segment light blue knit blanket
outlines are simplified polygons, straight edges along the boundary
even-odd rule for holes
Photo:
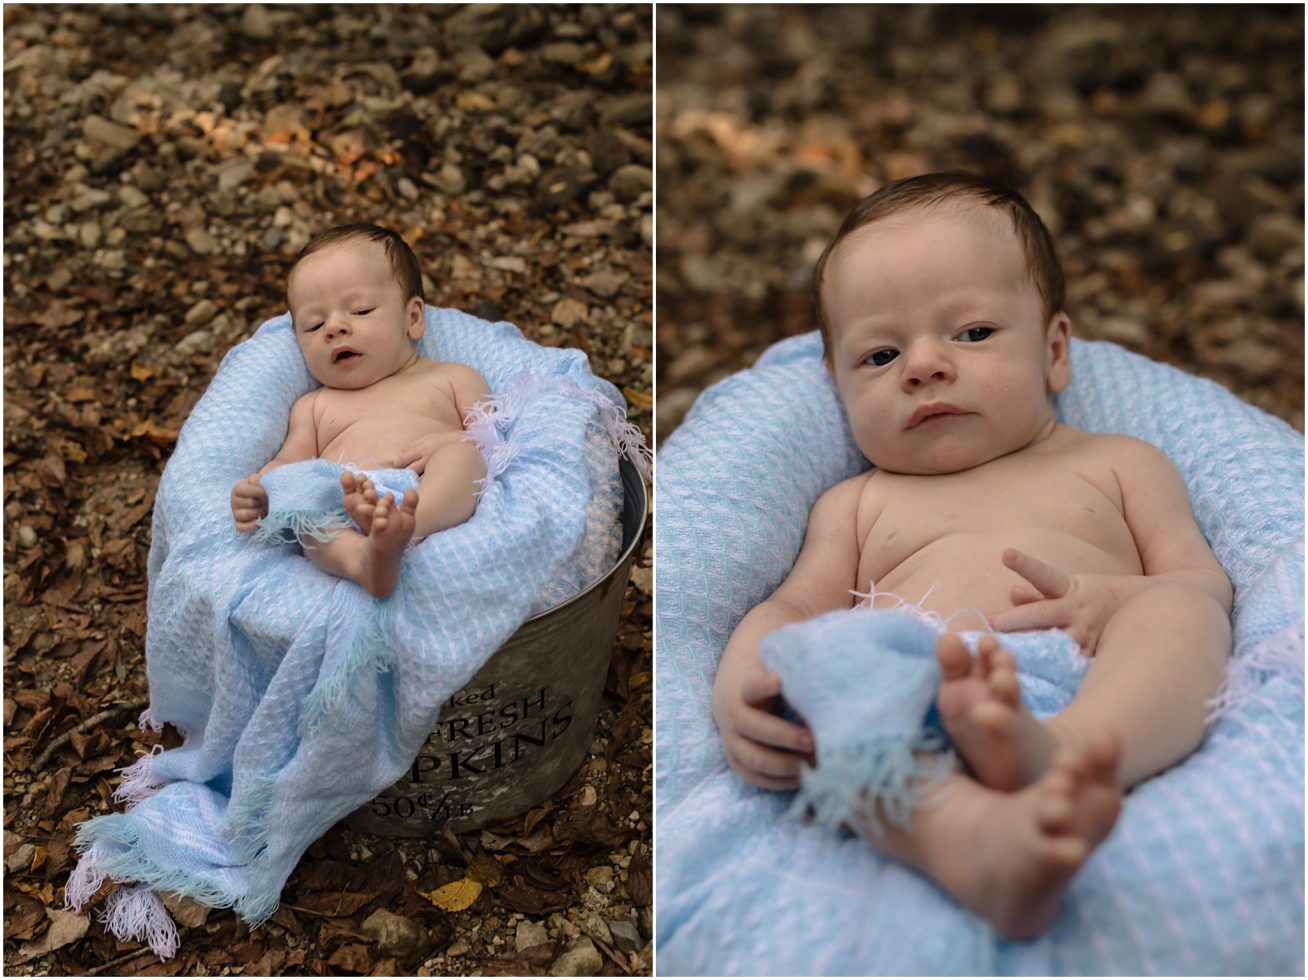
[[[775,345],[754,367],[712,387],[660,449],[656,619],[657,950],[660,975],[1037,975],[1165,974],[1302,975],[1304,942],[1303,439],[1298,433],[1212,384],[1103,343],[1073,342],[1074,382],[1056,402],[1060,419],[1082,430],[1135,435],[1167,451],[1185,478],[1198,522],[1235,585],[1234,654],[1206,741],[1189,759],[1131,791],[1115,831],[1077,875],[1054,926],[1035,942],[1009,943],[920,875],[877,855],[865,841],[787,814],[795,796],[750,788],[727,767],[711,716],[711,686],[723,646],[741,617],[779,585],[798,553],[810,508],[825,489],[865,468],[820,361],[820,341],[812,334]],[[763,644],[822,749],[900,724],[865,712],[881,675],[868,665],[867,647],[901,614],[853,610],[776,632]],[[1004,636],[1018,659],[1024,695],[1039,716],[1057,711],[1073,694],[1085,665],[1071,641],[1057,630]],[[889,645],[922,660],[925,634]],[[838,814],[841,793],[812,796]]]
[[[182,747],[145,757],[127,771],[117,795],[130,809],[83,823],[76,842],[83,855],[65,890],[70,907],[90,901],[105,878],[138,884],[106,898],[105,921],[122,938],[146,938],[160,956],[174,953],[178,935],[156,892],[174,891],[208,905],[234,908],[252,925],[274,913],[284,883],[306,848],[333,824],[397,781],[435,725],[439,706],[462,687],[524,620],[585,588],[613,567],[621,544],[619,452],[646,468],[647,452],[637,430],[625,422],[625,403],[616,388],[591,374],[583,352],[538,347],[508,323],[489,323],[453,310],[429,308],[420,354],[471,365],[485,376],[495,397],[477,410],[469,431],[488,462],[488,476],[473,518],[406,551],[397,590],[384,601],[315,568],[296,545],[237,533],[228,502],[231,486],[272,459],[284,441],[291,403],[314,387],[292,335],[289,314],[271,320],[228,354],[182,430],[157,492],[149,566],[147,661],[151,705],[142,723],[172,723],[186,736]],[[271,516],[330,510],[340,467],[309,462],[269,473]]]

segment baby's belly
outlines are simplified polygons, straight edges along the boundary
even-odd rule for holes
[[[402,420],[365,420],[353,423],[331,439],[320,453],[320,458],[361,469],[379,469],[393,466],[397,456],[419,439],[432,435],[437,436],[440,443],[461,441],[465,435],[463,428],[428,419],[410,418]]]
[[[1026,581],[1002,564],[1002,553],[1010,546],[1068,573],[1143,574],[1138,553],[1116,554],[1064,532],[1031,529],[1018,531],[956,533],[937,538],[889,568],[882,568],[866,557],[860,564],[859,592],[867,591],[870,579],[875,581],[875,593],[894,593],[874,600],[875,608],[893,608],[899,599],[952,618],[949,625],[960,630],[978,629],[1001,612],[1013,608],[1012,588]]]

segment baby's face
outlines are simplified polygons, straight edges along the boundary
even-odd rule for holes
[[[382,244],[365,240],[351,240],[320,249],[302,260],[293,271],[287,287],[295,334],[311,374],[329,388],[360,389],[392,375],[416,356],[415,343],[424,333],[423,302],[417,297],[404,297]]]
[[[1050,395],[1070,382],[1069,321],[1061,312],[1045,323],[1040,295],[1027,273],[1024,254],[1007,216],[987,208],[912,210],[856,230],[837,249],[828,265],[823,295],[830,331],[831,371],[858,446],[869,460],[885,471],[910,474],[937,474],[963,471],[1023,448],[1049,433],[1056,421]]]

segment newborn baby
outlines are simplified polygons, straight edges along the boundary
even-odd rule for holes
[[[464,421],[471,406],[489,394],[487,383],[474,369],[460,364],[435,362],[419,356],[416,345],[425,330],[424,297],[419,266],[411,249],[396,232],[365,223],[337,227],[312,239],[299,254],[288,278],[287,293],[295,335],[309,371],[322,385],[293,404],[285,445],[267,465],[232,488],[231,504],[238,531],[251,532],[268,512],[268,498],[258,478],[275,467],[320,457],[355,469],[410,468],[421,477],[418,490],[409,490],[399,499],[349,470],[341,476],[343,509],[356,526],[305,550],[317,567],[355,582],[377,598],[388,596],[397,587],[402,556],[409,541],[465,522],[475,512],[479,482],[487,473],[480,451],[465,439]]]
[[[829,489],[812,510],[801,554],[780,588],[744,618],[727,644],[714,685],[713,710],[731,766],[750,783],[773,789],[793,789],[814,748],[809,731],[774,714],[780,683],[759,660],[759,641],[777,627],[851,605],[856,591],[879,609],[910,599],[950,620],[950,628],[1013,630],[1063,627],[1093,661],[1074,700],[1062,713],[1040,722],[1023,707],[1013,656],[987,635],[973,658],[957,634],[941,633],[936,652],[942,676],[936,708],[967,768],[933,784],[908,829],[863,830],[877,848],[928,875],[1009,938],[1032,938],[1051,924],[1071,877],[1114,826],[1123,791],[1186,757],[1203,739],[1206,702],[1217,692],[1231,648],[1231,585],[1193,520],[1183,479],[1164,454],[1135,438],[1078,432],[1056,421],[1052,396],[1071,382],[1063,276],[1048,231],[1021,195],[968,174],[935,174],[891,184],[855,207],[817,264],[814,279],[829,369],[856,442],[875,469]]]

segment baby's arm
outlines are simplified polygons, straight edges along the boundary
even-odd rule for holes
[[[1111,448],[1115,472],[1121,490],[1123,514],[1139,552],[1144,575],[1073,575],[1010,548],[1003,556],[1004,564],[1031,583],[1013,590],[1016,607],[998,616],[993,624],[998,631],[1063,628],[1075,638],[1087,654],[1093,655],[1102,631],[1119,608],[1145,590],[1168,585],[1209,597],[1229,618],[1232,605],[1231,584],[1194,521],[1183,479],[1168,457],[1150,444],[1126,437],[1114,437]]]
[[[763,638],[776,628],[850,605],[858,569],[857,509],[866,477],[857,477],[837,485],[821,497],[811,512],[803,547],[790,574],[770,597],[751,610],[742,620],[730,638],[720,662],[713,689],[713,712],[731,767],[753,785],[780,790],[797,788],[801,766],[814,750],[808,729],[779,718],[772,710],[780,694],[779,678],[765,669],[758,652]]]
[[[275,467],[317,457],[318,453],[316,429],[313,413],[315,391],[303,396],[295,402],[290,412],[287,437],[277,455],[257,473],[246,478],[234,486],[231,495],[231,505],[238,532],[248,532],[256,529],[258,520],[267,514],[267,496],[258,478]]]
[[[451,362],[446,364],[453,401],[461,422],[465,428],[471,407],[489,395],[489,386],[482,376],[474,369],[465,365]],[[420,475],[424,473],[429,459],[437,452],[451,443],[446,433],[435,433],[420,437],[401,450],[392,461],[391,465],[397,468],[410,468]]]

